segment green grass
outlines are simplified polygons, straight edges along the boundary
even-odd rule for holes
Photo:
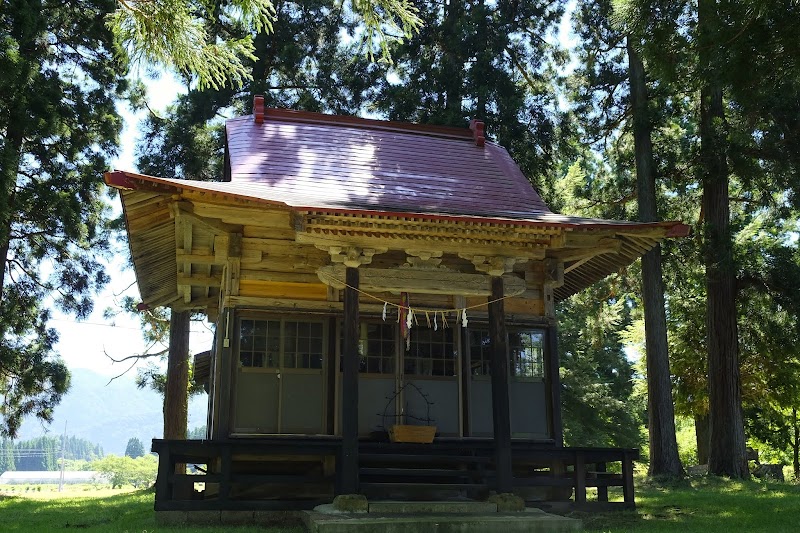
[[[24,492],[0,496],[0,529],[4,532],[28,532],[78,531],[148,533],[172,531],[178,532],[199,531],[206,533],[222,533],[231,531],[231,526],[204,527],[169,527],[156,525],[152,491],[139,491],[129,492],[106,490],[96,492],[70,491],[62,494],[50,492]],[[272,533],[301,533],[305,528],[267,528],[266,527],[235,527],[237,533],[263,532]]]
[[[582,513],[570,515],[584,520],[585,531],[616,533],[627,532],[701,532],[705,533],[724,532],[784,532],[800,530],[800,485],[749,481],[743,482],[703,476],[676,483],[657,484],[638,477],[636,485],[637,511],[591,515]]]
[[[615,533],[630,532],[704,532],[780,532],[800,530],[800,486],[792,484],[732,481],[710,477],[700,477],[677,483],[660,484],[637,477],[637,511],[596,514],[577,513],[570,515],[583,520],[586,531]],[[255,527],[168,527],[156,525],[153,507],[153,493],[146,491],[127,492],[105,489],[97,492],[83,489],[60,493],[48,490],[8,493],[0,498],[0,530],[5,532],[97,531],[110,532],[149,533],[176,531],[197,531],[205,533],[220,533],[234,530],[238,533],[262,532],[277,533],[302,533],[302,528],[291,529]]]

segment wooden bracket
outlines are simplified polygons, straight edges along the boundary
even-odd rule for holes
[[[432,251],[411,250],[407,249],[405,251],[407,255],[405,267],[419,269],[439,269],[441,264],[443,253],[442,251]]]
[[[194,224],[215,235],[224,235],[234,233],[241,233],[243,230],[243,226],[224,223],[219,219],[203,217],[199,216],[194,213],[194,207],[191,202],[181,201],[176,201],[171,206],[171,214],[174,218],[187,220]]]
[[[564,263],[556,259],[549,258],[544,261],[544,285],[548,288],[556,288],[561,287],[564,283],[564,276],[565,272]]]
[[[528,260],[524,258],[497,256],[488,256],[468,254],[459,254],[459,257],[471,261],[475,267],[476,271],[485,273],[491,276],[501,276],[506,273],[511,272],[514,266],[518,262],[523,262]]]
[[[332,263],[341,263],[348,267],[352,267],[356,268],[362,265],[370,264],[374,255],[385,253],[388,248],[363,248],[352,246],[342,247],[344,246],[317,246],[317,248],[327,251],[330,255]]]

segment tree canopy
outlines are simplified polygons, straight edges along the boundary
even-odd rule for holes
[[[115,151],[121,122],[114,105],[126,90],[125,69],[116,59],[113,38],[102,19],[114,9],[114,3],[106,0],[67,3],[45,0],[38,2],[16,1],[4,2],[0,22],[0,71],[4,72],[0,80],[0,269],[0,356],[1,434],[14,437],[24,416],[32,415],[49,422],[55,405],[69,387],[69,374],[63,362],[52,352],[58,336],[48,323],[52,306],[84,318],[93,310],[92,293],[108,281],[99,259],[108,248],[102,175]]]

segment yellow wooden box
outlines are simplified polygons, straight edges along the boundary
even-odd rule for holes
[[[436,426],[401,425],[393,425],[389,432],[389,437],[392,442],[419,443],[432,443],[436,433]]]

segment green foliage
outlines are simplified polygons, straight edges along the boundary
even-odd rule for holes
[[[128,485],[138,488],[150,487],[155,481],[159,459],[151,453],[137,458],[126,456],[107,455],[91,464],[92,469],[105,474],[108,478],[113,488],[121,488]]]
[[[423,28],[419,33],[392,48],[394,66],[391,72],[394,76],[381,79],[370,107],[386,115],[388,119],[465,127],[471,118],[485,121],[487,135],[508,149],[527,177],[539,188],[549,188],[554,177],[551,171],[554,166],[560,132],[555,92],[550,84],[553,63],[563,60],[562,51],[542,37],[553,33],[563,13],[564,2],[477,2],[417,2]]]
[[[676,416],[676,433],[677,441],[681,463],[686,467],[698,464],[697,449],[697,443],[694,423],[692,419],[684,416]]]
[[[144,447],[142,443],[137,437],[132,437],[134,438],[130,438],[126,446],[125,456],[136,459],[145,455],[145,451]]]
[[[132,61],[167,65],[187,76],[196,75],[200,89],[210,87],[217,89],[227,85],[240,86],[252,77],[244,60],[255,60],[251,31],[271,31],[275,16],[275,9],[271,0],[231,0],[219,2],[199,0],[170,0],[157,2],[131,0],[121,2],[119,8],[107,17],[108,25]],[[218,21],[229,21],[227,25],[211,26]]]
[[[601,446],[642,447],[643,441],[640,429],[644,422],[645,398],[634,396],[634,370],[626,356],[620,332],[630,321],[630,309],[625,299],[613,297],[614,283],[603,282],[559,304],[558,314],[560,318],[559,341],[565,443],[572,446]]]
[[[205,440],[207,437],[207,428],[204,424],[203,426],[199,426],[192,429],[187,432],[187,439],[192,440]]]
[[[91,293],[108,281],[99,260],[108,248],[104,219],[102,176],[113,153],[121,124],[113,102],[125,89],[124,72],[117,61],[111,35],[101,21],[115,6],[110,0],[94,0],[78,3],[45,0],[41,2],[5,1],[0,22],[0,151],[0,392],[3,435],[15,436],[23,416],[32,415],[50,422],[53,408],[69,387],[69,375],[64,364],[52,351],[58,335],[48,324],[51,304],[82,319],[92,311]]]
[[[59,436],[43,436],[33,439],[15,442],[9,439],[0,439],[0,473],[5,470],[20,471],[53,471],[59,469],[63,443],[65,459],[69,461],[91,461],[103,456],[102,447],[79,437],[71,436],[64,439]]]
[[[262,60],[256,35],[272,33],[276,28],[280,28],[279,11],[286,8],[297,9],[284,3],[274,3],[270,0],[171,0],[156,2],[137,0],[121,1],[119,8],[106,19],[119,43],[133,61],[160,64],[176,69],[188,79],[196,77],[198,90],[210,89],[241,88],[247,83],[258,79],[252,71],[252,62]],[[359,18],[367,56],[372,60],[377,46],[382,61],[391,62],[390,44],[403,38],[407,38],[420,28],[421,21],[411,0],[352,0],[351,9]],[[328,2],[328,9],[342,14],[342,2]]]

